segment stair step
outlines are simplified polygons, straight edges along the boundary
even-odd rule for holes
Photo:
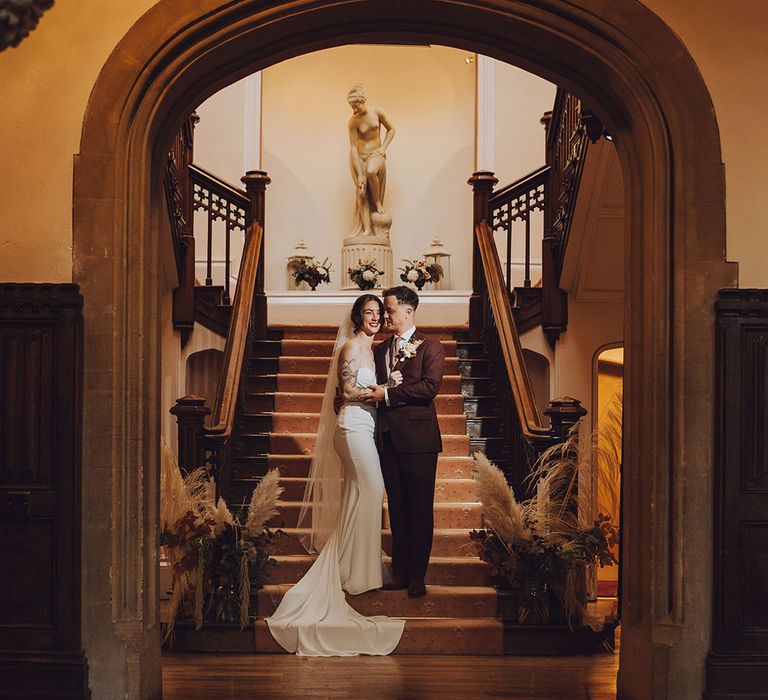
[[[251,348],[251,356],[260,357],[279,357],[281,353],[282,344],[280,340],[268,340],[260,339],[253,342]]]
[[[477,378],[464,377],[460,378],[461,394],[468,397],[491,396],[495,396],[496,394],[493,378],[487,377]]]
[[[282,342],[282,348],[280,354],[289,356],[312,357],[331,357],[336,339],[316,339],[303,337],[299,339],[284,339]],[[441,339],[441,343],[443,347],[446,357],[455,357],[457,353],[457,342],[452,339]],[[374,342],[374,347],[387,339],[387,335],[382,335],[380,340],[378,337]]]
[[[483,343],[479,341],[457,341],[456,353],[459,358],[481,358],[485,357],[485,347]]]
[[[280,335],[283,340],[300,339],[336,340],[338,328],[329,326],[276,326],[270,328],[270,334]],[[435,327],[419,325],[418,330],[426,335],[442,340],[454,340],[466,333],[467,326],[445,326]]]
[[[265,414],[261,416],[243,416],[243,425],[249,425],[264,426],[256,428],[257,432],[269,430],[271,424],[271,432],[283,434],[306,433],[315,433],[318,429],[320,417],[319,413],[279,413]],[[441,432],[450,435],[459,435],[467,433],[467,424],[466,417],[462,414],[449,416],[443,415],[438,415],[438,421]]]
[[[481,527],[481,507],[480,503],[462,502],[457,503],[451,502],[434,502],[434,526],[441,529],[454,528],[466,530]],[[278,506],[278,513],[267,522],[268,527],[295,527],[303,503],[296,501],[279,501]],[[383,516],[382,523],[384,528],[389,528],[388,506],[385,502],[383,509]]]
[[[477,452],[481,452],[486,455],[492,460],[506,460],[508,457],[503,438],[499,436],[477,437],[468,437],[470,444],[470,454],[474,454]]]
[[[327,379],[327,370],[325,374],[286,374],[263,376],[253,376],[248,378],[248,392],[262,391],[323,393]],[[459,394],[466,395],[462,388],[462,378],[457,374],[452,375],[444,375],[439,394]]]
[[[314,450],[316,435],[311,433],[295,434],[283,434],[271,433],[268,440],[269,449],[259,449],[263,444],[262,436],[251,436],[241,435],[237,443],[246,443],[252,438],[251,442],[253,448],[252,454],[268,453],[273,454],[301,454],[312,455]],[[469,456],[470,437],[465,435],[442,435],[443,454],[447,456]]]
[[[416,617],[493,618],[497,615],[497,594],[495,588],[480,586],[443,586],[433,585],[427,587],[428,594],[421,598],[409,598],[404,590],[394,591],[375,590],[357,595],[346,595],[349,605],[364,616],[380,615],[414,618]],[[258,591],[257,609],[259,617],[267,617],[273,613],[292,584],[270,584]]]
[[[280,374],[321,374],[327,376],[330,368],[330,357],[310,357],[282,355],[278,358],[251,358],[248,367],[249,374],[271,373],[276,372]],[[445,361],[445,374],[459,374],[460,362],[457,357],[448,357]],[[468,360],[462,362],[483,362],[480,360]],[[464,371],[470,371],[466,367]]]
[[[259,412],[273,410],[277,412],[284,412],[289,413],[298,412],[319,413],[322,405],[323,393],[289,392],[278,392],[272,395],[250,395],[246,397],[246,405],[248,412]],[[464,397],[459,393],[454,394],[441,394],[436,397],[435,403],[438,413],[442,415],[456,415],[464,413]]]
[[[431,585],[456,586],[490,586],[490,566],[476,558],[446,557],[431,557],[426,577],[426,584]],[[274,584],[292,584],[297,582],[306,572],[315,561],[316,555],[278,555],[274,557],[277,562],[277,567],[271,567],[268,572]],[[391,559],[386,556],[385,561],[386,565],[391,565]]]
[[[465,415],[469,418],[492,416],[496,416],[499,409],[498,400],[494,394],[489,396],[463,396],[463,407]]]
[[[422,618],[406,619],[403,636],[393,654],[398,655],[421,655],[425,654],[489,656],[504,654],[503,623],[497,619],[469,618]],[[274,653],[286,653],[272,637],[264,620],[256,620],[255,625],[255,652],[263,654]]]
[[[499,437],[501,429],[501,422],[499,416],[486,416],[482,417],[466,418],[466,432],[471,438],[490,437]]]
[[[457,359],[460,376],[467,378],[484,378],[490,376],[490,368],[488,360],[483,358],[459,358]]]
[[[456,528],[436,528],[433,532],[432,548],[431,553],[432,557],[444,557],[477,559],[477,552],[475,545],[469,538],[469,532],[471,528],[462,529]],[[298,538],[309,532],[305,529],[285,527],[283,530],[287,536],[275,539],[270,547],[270,552],[274,555],[302,555],[307,553]],[[391,530],[382,528],[382,549],[387,555],[391,555]]]
[[[477,503],[476,482],[472,479],[449,479],[436,479],[434,498],[436,502],[465,503]],[[281,496],[282,501],[299,501],[303,499],[308,478],[282,477],[279,484],[285,489]],[[251,490],[256,486],[257,481],[253,480]]]
[[[269,454],[266,458],[266,468],[277,468],[283,477],[307,477],[311,461],[311,455],[299,455]],[[447,456],[440,454],[438,458],[437,471],[437,478],[457,478],[464,479],[472,477],[473,461],[470,456]],[[234,464],[238,474],[245,476],[254,474],[248,470],[254,468],[262,468],[260,461],[240,460]],[[255,474],[260,474],[266,472],[256,472]],[[259,460],[263,458],[253,458]]]

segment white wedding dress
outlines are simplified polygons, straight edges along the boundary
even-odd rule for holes
[[[343,404],[338,416],[332,440],[344,467],[344,487],[338,519],[325,545],[312,566],[299,582],[287,592],[274,614],[266,620],[272,636],[286,651],[307,656],[387,655],[395,649],[403,633],[405,620],[380,616],[364,617],[347,604],[344,591],[355,594],[382,587],[381,519],[384,487],[374,435],[376,408],[356,401]],[[369,368],[360,368],[356,382],[360,389],[376,383],[375,372]]]

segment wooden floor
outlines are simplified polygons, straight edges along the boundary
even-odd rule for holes
[[[618,652],[585,657],[514,657],[404,656],[333,658],[314,658],[277,655],[263,656],[177,653],[163,656],[163,696],[166,700],[227,699],[346,698],[360,700],[395,700],[502,698],[580,699],[601,700],[615,698]]]

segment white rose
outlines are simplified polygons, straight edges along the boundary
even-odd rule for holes
[[[412,269],[408,271],[407,275],[407,279],[412,282],[416,282],[419,278],[419,274],[417,270],[416,269]]]
[[[376,279],[376,275],[370,270],[365,270],[362,274],[362,278],[366,281],[372,281]]]

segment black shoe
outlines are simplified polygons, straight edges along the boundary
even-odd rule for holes
[[[403,590],[409,587],[408,582],[404,580],[395,579],[385,584],[380,589],[386,591]]]
[[[417,598],[425,596],[427,593],[426,585],[422,582],[412,582],[408,587],[408,598]]]

